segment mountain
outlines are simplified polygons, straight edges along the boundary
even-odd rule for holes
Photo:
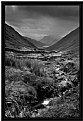
[[[13,28],[10,26],[6,24],[5,25],[5,31],[4,29],[5,33],[5,47],[17,49],[19,49],[23,47],[24,47],[28,48],[26,47],[33,48],[37,48],[34,44],[29,41],[28,42],[28,38],[27,40],[22,36]]]
[[[46,50],[50,50],[48,51],[53,50],[64,51],[68,51],[72,50],[75,51],[79,51],[79,28],[78,28],[74,30],[68,34],[56,43],[51,46],[47,47]]]
[[[41,47],[46,45],[45,44],[39,41],[32,39],[31,39],[27,37],[23,37],[32,43],[37,47]]]
[[[62,38],[60,36],[56,36],[56,37],[53,35],[48,35],[50,36],[46,36],[41,39],[40,42],[44,43],[48,46],[49,46],[60,40]]]

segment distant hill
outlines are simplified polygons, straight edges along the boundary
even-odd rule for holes
[[[78,28],[74,30],[64,37],[59,41],[51,46],[47,47],[46,50],[50,50],[48,51],[53,50],[64,51],[68,51],[72,50],[76,52],[77,51],[79,51],[79,28]]]
[[[33,48],[37,48],[34,44],[29,41],[28,42],[28,38],[27,40],[22,36],[13,28],[10,26],[6,24],[5,25],[5,31],[4,29],[5,33],[5,47],[12,48],[16,49],[14,48],[19,49],[23,47],[27,47],[26,48],[28,47]]]
[[[32,43],[37,47],[41,47],[46,45],[45,44],[39,41],[32,39],[31,39],[27,37],[23,37]]]
[[[60,36],[56,36],[56,38],[54,35],[51,35],[43,37],[40,41],[41,42],[46,44],[46,46],[49,46],[55,43],[61,39],[61,37]]]

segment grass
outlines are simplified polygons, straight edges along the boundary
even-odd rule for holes
[[[53,98],[57,97],[57,101],[55,100],[53,100],[50,104],[51,107],[48,110],[47,107],[44,111],[41,109],[40,108],[41,112],[39,116],[40,117],[51,117],[58,118],[79,117],[79,86],[80,82],[79,81],[80,75],[79,68],[77,68],[76,63],[68,63],[65,65],[64,66],[64,61],[58,60],[58,65],[60,65],[60,69],[65,73],[65,78],[66,78],[74,84],[70,90],[70,93],[68,90],[65,94],[65,95],[60,98],[58,98],[58,95],[60,92],[59,88],[57,86],[58,83],[64,79],[60,80],[56,77],[55,65],[57,64],[55,60],[53,63],[48,64],[48,66],[44,65],[44,62],[41,61],[36,59],[20,58],[17,58],[17,56],[13,56],[6,54],[5,59],[5,117],[32,117],[32,107],[34,110],[34,106],[41,102],[45,99],[49,98]],[[47,70],[44,69],[46,66]],[[61,62],[63,63],[61,64],[60,64]],[[47,74],[48,72],[48,76]]]
[[[45,110],[46,111],[42,111],[39,117],[43,117],[44,118],[48,117],[53,118],[74,118],[79,117],[80,112],[79,111],[79,86],[78,86],[74,89],[77,89],[73,91],[73,90],[72,88],[71,95],[69,96],[67,95],[63,97],[58,99],[57,101],[55,100],[53,100],[50,104],[50,108]]]
[[[16,82],[12,81],[11,83],[6,85],[5,88],[5,100],[6,110],[6,114],[9,110],[11,114],[12,117],[14,115],[16,117],[21,115],[19,114],[23,112],[24,113],[25,113],[24,108],[25,106],[29,111],[30,109],[30,107],[32,100],[34,103],[37,95],[37,93],[35,89],[35,88],[29,85],[26,85],[21,81]],[[10,101],[10,105],[8,104]],[[13,109],[14,106],[14,111]]]
[[[8,66],[18,69],[23,70],[24,67],[30,68],[30,71],[36,75],[39,76],[43,76],[44,74],[43,68],[41,72],[41,68],[44,66],[37,60],[29,59],[22,59],[24,58],[20,59],[19,59],[15,57],[10,56],[6,56],[5,59],[5,66],[6,66],[10,67]]]

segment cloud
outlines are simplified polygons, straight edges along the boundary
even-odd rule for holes
[[[44,36],[48,35],[52,35],[52,34],[56,36],[59,35],[59,36],[63,36],[69,32],[70,31],[71,31],[79,26],[79,6],[46,6],[28,6],[6,6],[5,9],[5,21],[15,28],[19,33],[25,36],[33,38],[38,40],[42,38]]]
[[[26,7],[28,6],[22,7],[23,6],[19,7],[18,6],[18,10],[23,11],[24,11],[24,12],[29,14],[29,17],[31,14],[31,17],[33,13],[34,17],[36,14],[36,17],[41,16],[48,16],[53,17],[64,18],[68,19],[66,18],[71,19],[72,17],[75,18],[73,17],[77,18],[79,15],[79,6],[46,6],[48,7],[44,6],[32,6]]]

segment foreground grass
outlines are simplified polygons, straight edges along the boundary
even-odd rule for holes
[[[60,98],[56,101],[55,98],[52,102],[51,101],[49,105],[50,105],[49,109],[47,108],[46,110],[42,111],[41,112],[39,116],[40,117],[49,118],[47,117],[54,118],[75,118],[81,116],[78,114],[80,114],[79,99],[79,86],[75,87],[77,88],[71,90],[70,94],[68,94]]]
[[[79,111],[79,84],[80,86],[79,77],[79,69],[77,65],[79,63],[72,62],[68,62],[66,63],[64,59],[63,59],[62,58],[58,60],[53,62],[51,61],[52,63],[49,62],[46,66],[45,63],[39,60],[35,59],[34,60],[32,59],[17,58],[17,56],[11,56],[6,54],[5,61],[5,117],[13,117],[11,118],[19,117],[23,117],[27,118],[28,117],[32,117],[33,113],[33,110],[35,110],[35,106],[42,102],[44,99],[53,98],[53,99],[49,104],[49,108],[45,107],[44,106],[44,110],[40,107],[39,112],[40,110],[40,114],[39,115],[35,115],[35,117],[40,117],[44,118],[45,117],[62,118],[79,117],[80,112]],[[73,86],[72,84],[71,88],[68,88],[64,96],[62,94],[60,98],[59,95],[64,88],[64,87],[61,86],[60,88],[57,86],[59,82],[60,82],[66,79],[72,82]],[[60,71],[58,72],[56,70],[56,65],[59,65],[60,67]],[[64,72],[64,75],[61,75],[60,72]],[[56,100],[55,101],[55,96],[58,99]],[[61,60],[62,59],[63,60],[62,62]],[[57,72],[58,73],[58,77],[57,74]]]

